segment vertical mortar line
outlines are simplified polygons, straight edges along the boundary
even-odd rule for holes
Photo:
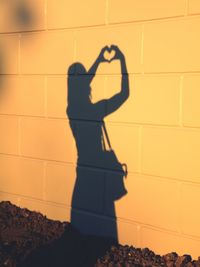
[[[18,73],[20,76],[21,72],[21,36],[23,35],[19,34],[18,37],[19,35],[18,39],[19,37],[18,42]]]
[[[18,155],[21,156],[22,155],[21,150],[21,118],[19,115],[18,120]]]
[[[43,201],[46,201],[46,179],[47,175],[46,172],[47,174],[46,168],[47,170],[47,163],[45,160],[43,163],[43,179],[42,184],[43,190],[42,191],[43,193],[42,197]]]
[[[139,126],[138,139],[138,150],[139,164],[139,172],[141,175],[142,171],[142,126]]]
[[[105,0],[105,24],[108,25],[108,16],[109,6],[109,2],[108,1],[110,0]]]
[[[74,63],[75,62],[77,57],[77,45],[76,32],[73,32],[74,44],[73,58]]]
[[[189,1],[187,0],[185,0],[185,5],[184,12],[184,16],[187,16],[189,12]]]
[[[141,52],[140,61],[142,68],[142,74],[144,74],[144,25],[143,23],[142,28],[141,43]]]
[[[47,77],[45,74],[44,81],[44,115],[46,119],[48,115],[47,108]]]
[[[179,126],[182,127],[183,125],[183,87],[184,77],[182,74],[180,78],[180,82],[179,97]]]
[[[178,210],[178,233],[181,234],[182,234],[182,229],[181,225],[182,219],[182,215],[181,200],[181,193],[182,183],[180,182],[178,182],[178,206],[177,204],[178,208],[177,206]]]
[[[22,35],[21,34],[17,35],[19,36],[18,39],[19,37],[18,42],[18,77],[21,78],[21,39]],[[18,116],[18,155],[21,156],[21,118],[22,117]]]
[[[103,96],[105,100],[107,95],[107,94],[106,90],[108,81],[108,76],[106,75],[104,75],[104,85]],[[105,106],[105,108],[106,108],[106,107]]]
[[[47,0],[45,0],[44,3],[44,22],[45,30],[47,30]]]
[[[137,244],[136,242],[137,246],[137,247],[141,247],[141,226],[139,225],[137,225],[137,242],[136,240]]]

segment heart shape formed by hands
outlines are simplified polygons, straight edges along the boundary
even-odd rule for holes
[[[106,48],[106,52],[105,50],[103,57],[104,55],[105,61],[106,59],[109,63],[110,62],[115,58],[116,52],[114,49],[110,48],[108,48],[107,50]]]

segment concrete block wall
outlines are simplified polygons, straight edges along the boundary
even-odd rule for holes
[[[0,200],[9,200],[21,206],[42,212],[50,218],[69,221],[71,200],[76,174],[77,151],[65,112],[67,93],[66,73],[69,65],[76,61],[83,63],[88,70],[104,45],[117,44],[125,55],[130,79],[130,97],[120,109],[106,118],[107,128],[112,145],[120,161],[128,163],[129,175],[125,182],[128,192],[127,196],[116,202],[116,209],[119,240],[123,244],[127,243],[139,247],[148,247],[161,254],[176,251],[181,254],[188,253],[195,257],[199,256],[200,238],[200,110],[200,2],[196,0],[175,0],[171,1],[151,0],[96,0],[74,1],[37,0],[15,1],[9,0],[0,2],[0,79]],[[118,60],[109,63],[102,63],[92,83],[92,94],[94,102],[111,96],[120,90],[120,68]],[[21,8],[25,13],[27,20],[21,20],[20,13]]]

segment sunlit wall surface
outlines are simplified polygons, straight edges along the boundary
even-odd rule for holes
[[[21,206],[42,212],[51,218],[69,221],[71,200],[76,174],[77,150],[66,115],[67,83],[67,68],[75,61],[82,62],[88,70],[104,45],[117,44],[125,55],[130,79],[130,96],[125,104],[118,110],[106,118],[107,129],[111,143],[120,162],[125,162],[128,166],[128,176],[125,181],[128,194],[115,203],[116,209],[119,240],[123,244],[127,243],[139,247],[148,247],[161,254],[173,251],[192,254],[194,258],[199,256],[200,238],[200,80],[200,0],[87,0],[83,1],[53,0],[29,0],[23,1],[1,0],[0,5],[0,169],[0,200],[9,200]],[[92,83],[92,101],[110,97],[120,90],[120,66],[117,60],[110,63],[102,63]],[[87,172],[94,172],[94,180],[100,171],[89,167]],[[89,216],[96,216],[89,210]]]

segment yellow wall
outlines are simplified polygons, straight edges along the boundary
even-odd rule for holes
[[[66,84],[67,69],[72,62],[79,61],[89,68],[104,45],[117,44],[125,55],[130,79],[130,96],[125,105],[106,119],[107,126],[112,145],[120,161],[128,164],[129,173],[126,183],[128,195],[116,203],[116,209],[118,220],[119,242],[141,247],[148,247],[162,254],[173,251],[192,254],[194,258],[199,256],[200,238],[200,65],[200,0],[87,0],[83,1],[55,0],[25,0],[22,4],[30,19],[25,23],[14,17],[20,8],[15,5],[21,1],[9,0],[0,3],[0,49],[0,200],[9,200],[21,206],[40,211],[52,218],[70,221],[70,207],[75,177],[75,167],[77,154],[74,140],[65,114],[67,89]],[[120,89],[120,69],[118,60],[109,64],[105,63],[101,65],[92,84],[94,101],[111,96]]]

